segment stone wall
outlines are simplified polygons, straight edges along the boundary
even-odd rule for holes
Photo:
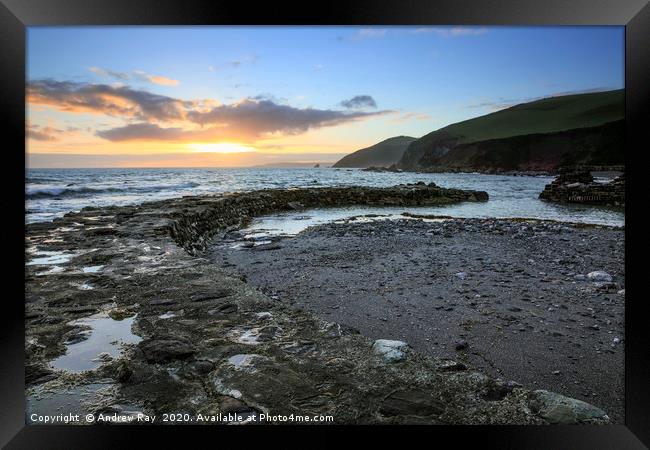
[[[376,206],[427,206],[454,203],[464,201],[488,201],[487,192],[440,188],[433,183],[420,183],[381,188],[367,187],[343,187],[284,189],[271,189],[242,193],[234,193],[216,197],[183,198],[182,208],[176,211],[170,211],[170,232],[175,241],[191,254],[204,250],[210,239],[218,233],[243,226],[254,217],[279,212],[306,208],[325,207],[339,207],[359,205]]]

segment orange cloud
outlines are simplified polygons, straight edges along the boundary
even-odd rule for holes
[[[90,71],[99,76],[113,78],[122,81],[126,81],[134,79],[137,79],[155,84],[166,86],[176,86],[181,83],[177,80],[162,76],[149,74],[143,71],[139,70],[134,71],[133,74],[124,72],[115,71],[94,66],[87,69]]]
[[[185,103],[179,100],[168,97],[130,88],[125,86],[113,86],[102,84],[91,84],[66,81],[58,81],[46,79],[29,83],[27,87],[27,100],[29,104],[47,105],[66,112],[89,112],[118,117],[137,118],[144,120],[166,120],[183,119],[185,108],[190,102]]]
[[[26,135],[28,139],[46,142],[59,141],[62,135],[70,134],[70,133],[78,130],[75,128],[68,128],[67,130],[56,128],[49,126],[41,126],[36,124],[32,124],[28,122],[26,124]]]
[[[144,79],[154,84],[166,86],[177,86],[180,82],[176,80],[162,76],[148,74],[142,71],[134,71],[139,77]]]
[[[313,129],[338,125],[394,112],[389,110],[368,112],[356,110],[349,111],[309,108],[298,108],[263,97],[246,98],[231,104],[221,104],[211,99],[186,101],[124,86],[116,86],[51,80],[47,79],[30,82],[26,91],[29,104],[48,105],[65,112],[90,112],[129,119],[127,124],[109,129],[97,130],[95,134],[101,138],[112,141],[147,140],[167,140],[228,139],[251,141],[262,137],[281,136],[301,134]],[[134,124],[130,119],[138,119]],[[160,126],[166,124],[174,126]]]

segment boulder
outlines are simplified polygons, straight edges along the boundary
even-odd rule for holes
[[[532,397],[532,405],[540,416],[553,424],[578,424],[601,423],[608,423],[610,420],[606,413],[600,409],[583,401],[571,398],[552,392],[544,390],[536,390],[531,393]]]
[[[409,345],[406,342],[394,340],[379,339],[374,342],[372,348],[375,354],[381,356],[383,360],[390,363],[404,360],[406,356],[403,350]]]

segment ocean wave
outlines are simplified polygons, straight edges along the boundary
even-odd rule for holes
[[[122,193],[126,194],[131,193],[139,193],[156,192],[166,190],[178,190],[198,187],[200,183],[190,182],[168,185],[131,186],[127,187],[106,187],[96,188],[84,186],[74,187],[69,186],[63,187],[50,186],[52,187],[27,188],[26,195],[28,199],[66,198],[73,197],[85,197],[98,195]]]
[[[45,177],[35,177],[29,176],[25,178],[25,182],[28,184],[53,183],[51,182],[61,182],[61,178]]]

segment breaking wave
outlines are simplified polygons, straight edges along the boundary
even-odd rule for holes
[[[166,190],[177,190],[194,188],[200,185],[194,182],[180,183],[182,184],[119,187],[108,187],[96,188],[80,186],[76,187],[69,186],[63,187],[49,187],[27,188],[26,195],[28,199],[63,198],[78,197],[82,197],[116,193],[127,194],[131,192],[136,193],[156,192]]]

